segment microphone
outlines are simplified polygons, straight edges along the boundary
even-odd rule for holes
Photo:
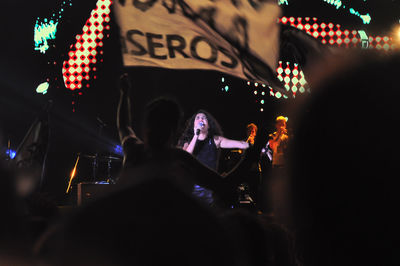
[[[204,126],[205,126],[203,122],[199,122],[199,126],[202,128],[204,128]],[[196,135],[199,135],[200,133],[200,129],[197,129],[196,131]]]

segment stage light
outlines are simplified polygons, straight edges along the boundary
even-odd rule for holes
[[[114,153],[122,156],[124,155],[123,153],[123,149],[121,145],[115,145],[114,148]]]
[[[49,87],[49,83],[48,82],[44,82],[42,83],[37,87],[36,92],[40,94],[40,93],[44,95],[45,94],[46,94]]]
[[[68,185],[67,188],[66,193],[69,193],[71,187],[72,181],[75,177],[77,168],[77,165],[79,161],[80,156],[78,153],[77,159],[75,163],[74,167],[71,172]]]
[[[6,154],[10,159],[14,159],[16,155],[16,151],[9,149],[6,150]]]
[[[44,54],[50,47],[48,43],[51,39],[52,40],[56,39],[57,27],[64,11],[64,7],[68,6],[72,6],[71,0],[67,1],[63,1],[60,8],[58,12],[53,13],[50,18],[43,18],[37,17],[36,22],[34,28],[34,49]]]
[[[392,27],[391,34],[393,37],[392,42],[393,40],[392,49],[396,47],[400,47],[400,25],[397,25],[397,24]]]

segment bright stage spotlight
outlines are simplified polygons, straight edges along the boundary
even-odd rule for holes
[[[6,154],[10,159],[14,159],[16,155],[16,151],[9,149],[6,150]]]
[[[396,26],[395,37],[397,43],[400,43],[400,25],[398,26]]]
[[[390,35],[392,39],[392,47],[395,48],[399,48],[400,46],[400,26],[399,24],[395,24],[392,28],[390,34]]]
[[[116,154],[123,156],[124,154],[123,155],[123,150],[122,146],[118,145],[115,145],[114,148],[113,152]]]

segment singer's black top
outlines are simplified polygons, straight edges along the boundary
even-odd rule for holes
[[[218,165],[218,150],[215,143],[214,138],[209,136],[203,140],[197,140],[193,151],[193,155],[202,163],[208,167],[216,171],[217,171]]]
[[[219,154],[213,137],[209,136],[203,140],[197,140],[193,152],[193,154],[201,163],[214,170],[217,171],[218,163],[218,156]],[[210,190],[196,184],[193,189],[193,194],[200,199],[210,205],[213,205],[214,201],[213,192]]]

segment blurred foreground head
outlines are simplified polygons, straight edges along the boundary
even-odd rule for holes
[[[182,116],[182,111],[179,105],[175,100],[167,98],[158,98],[148,103],[146,108],[145,129],[146,127],[145,141],[147,145],[151,148],[159,149],[172,146],[177,140],[177,132]]]
[[[356,53],[352,50],[352,54],[347,54],[328,60],[317,66],[316,75],[309,80],[312,90],[311,96],[299,105],[295,111],[299,113],[291,148],[289,182],[293,223],[297,233],[297,239],[303,249],[305,265],[400,265],[399,222],[397,212],[399,204],[399,161],[400,139],[396,133],[400,102],[399,78],[400,54],[378,54],[371,51]]]

